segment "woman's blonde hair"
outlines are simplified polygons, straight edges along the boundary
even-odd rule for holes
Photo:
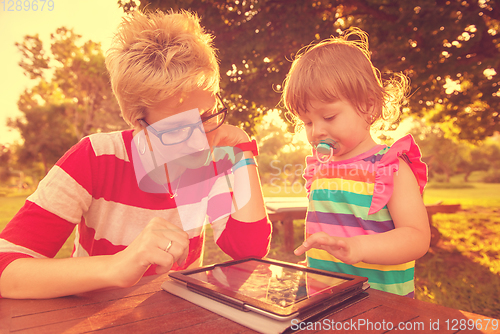
[[[309,45],[299,51],[284,82],[282,98],[282,103],[296,121],[300,112],[307,112],[310,100],[318,100],[324,102],[333,102],[339,99],[348,100],[361,114],[370,114],[370,125],[381,119],[392,122],[398,118],[401,105],[405,100],[408,87],[408,79],[402,74],[394,74],[392,79],[382,82],[380,72],[371,64],[367,33],[357,28],[351,28],[341,36],[327,39],[315,45]],[[353,41],[352,36],[358,37]]]
[[[136,120],[143,118],[146,109],[180,92],[189,92],[198,88],[218,93],[220,79],[218,62],[213,44],[213,37],[204,31],[196,14],[185,11],[164,13],[160,12],[152,13],[143,13],[138,11],[123,19],[114,38],[113,43],[106,57],[106,65],[109,72],[113,91],[117,98],[124,118],[128,124],[133,126]]]

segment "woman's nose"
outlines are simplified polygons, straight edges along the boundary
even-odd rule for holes
[[[201,126],[194,129],[192,134],[187,143],[188,146],[196,151],[201,151],[209,148],[208,141],[205,133]]]

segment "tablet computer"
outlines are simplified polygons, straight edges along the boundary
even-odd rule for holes
[[[171,278],[186,285],[188,289],[236,308],[245,311],[250,311],[265,315],[274,319],[284,321],[299,317],[301,315],[319,312],[345,301],[364,291],[367,287],[368,278],[304,267],[299,265],[269,259],[249,258],[241,260],[231,261],[199,268],[169,273]]]

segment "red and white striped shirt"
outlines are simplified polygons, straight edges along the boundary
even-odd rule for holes
[[[26,199],[26,203],[0,234],[0,275],[9,263],[21,257],[53,258],[77,226],[74,247],[72,256],[89,256],[114,254],[126,248],[138,235],[153,217],[161,217],[182,228],[181,219],[196,220],[199,227],[187,231],[190,237],[189,255],[183,267],[174,266],[171,270],[180,270],[192,265],[200,265],[203,243],[205,220],[212,224],[217,245],[227,254],[235,259],[253,256],[262,257],[267,254],[270,240],[271,228],[267,218],[251,223],[237,221],[230,216],[231,194],[224,177],[214,178],[209,186],[199,187],[178,205],[167,193],[146,193],[138,188],[132,161],[131,143],[133,130],[118,132],[92,135],[83,139],[63,156],[40,183],[38,189]],[[144,275],[155,274],[155,266],[151,266]],[[188,186],[178,189],[185,192],[191,190]]]

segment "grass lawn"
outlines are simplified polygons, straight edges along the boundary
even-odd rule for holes
[[[429,187],[424,190],[424,200],[425,204],[433,204],[442,201],[443,204],[461,204],[463,208],[470,208],[479,206],[484,207],[500,207],[500,184],[489,184],[476,182],[466,183],[467,186],[471,186],[471,188],[440,188],[446,186],[442,184],[436,184],[430,183]]]
[[[4,229],[7,224],[14,216],[19,210],[23,206],[28,194],[23,194],[17,195],[13,194],[12,196],[4,197],[0,197],[0,231]],[[57,252],[56,258],[62,258],[69,257],[73,249],[73,243],[75,232],[73,232],[71,236],[65,243],[58,253]]]
[[[23,205],[26,199],[26,195],[19,195],[21,196],[5,197],[0,197],[0,230],[2,230],[5,226],[12,218]]]
[[[430,183],[424,194],[424,203],[433,204],[441,201],[445,204],[461,204],[463,210],[453,214],[437,214],[433,216],[433,224],[442,233],[442,238],[436,246],[430,248],[427,254],[416,262],[415,274],[416,280],[416,298],[422,300],[495,318],[500,318],[500,305],[498,296],[500,296],[500,184],[487,184],[478,182],[478,176],[469,178],[472,182],[464,184],[459,176],[452,179],[452,183],[448,184]],[[0,231],[11,218],[23,204],[26,196],[0,197]],[[212,230],[207,228],[205,245],[204,262],[208,264],[231,259],[214,244]],[[283,251],[283,233],[276,233],[273,237],[268,257],[291,262],[297,262],[304,259]],[[295,188],[272,186],[263,186],[264,196],[305,196],[305,191],[296,185]],[[303,240],[303,221],[296,220],[294,224],[295,245],[298,246]],[[57,256],[64,257],[71,255],[71,237]]]

